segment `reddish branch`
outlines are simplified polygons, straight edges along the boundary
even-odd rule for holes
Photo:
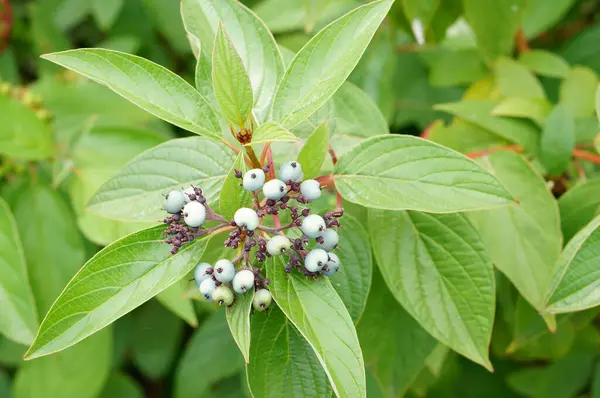
[[[515,43],[517,51],[520,54],[524,53],[530,50],[528,42],[522,29],[523,28],[519,28],[517,32],[516,31]]]
[[[332,146],[330,144],[328,150],[331,158],[334,165],[337,163],[337,157]]]
[[[465,155],[468,157],[472,159],[473,159],[488,155],[488,154],[500,151],[505,151],[522,152],[523,150],[522,146],[516,145],[508,145],[510,146],[505,146],[490,148],[486,150],[479,151],[468,153]]]
[[[5,50],[8,45],[12,28],[13,22],[12,10],[10,0],[0,0],[0,54]]]
[[[581,159],[589,161],[596,164],[600,165],[600,156],[597,155],[587,151],[580,149],[574,149],[573,152],[573,156],[577,159]]]

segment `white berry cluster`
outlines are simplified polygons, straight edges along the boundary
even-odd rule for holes
[[[287,255],[288,259],[285,269],[288,274],[295,267],[307,277],[316,278],[320,275],[331,276],[339,269],[340,261],[334,252],[340,239],[335,228],[340,226],[338,219],[344,214],[342,208],[322,215],[313,214],[307,205],[321,196],[321,186],[317,180],[304,180],[301,164],[291,160],[280,167],[279,179],[268,177],[269,167],[251,169],[245,173],[235,170],[235,176],[242,180],[241,186],[254,196],[252,208],[241,208],[236,211],[232,220],[227,220],[213,211],[208,205],[201,189],[193,186],[181,191],[171,191],[164,199],[164,209],[171,215],[164,220],[167,225],[165,242],[172,246],[171,254],[177,253],[182,246],[198,237],[209,233],[230,231],[223,245],[239,251],[234,259],[221,259],[212,265],[202,261],[195,269],[194,279],[204,299],[229,306],[235,302],[235,294],[241,295],[251,290],[255,291],[253,306],[256,311],[263,311],[271,305],[272,298],[268,288],[270,280],[263,276],[261,266],[267,257]],[[262,224],[269,217],[278,220],[284,211],[291,221],[282,226],[270,227]],[[285,235],[286,230],[298,229],[300,236],[295,238]],[[307,247],[312,238],[316,244],[310,251]],[[205,228],[207,222],[216,224]]]

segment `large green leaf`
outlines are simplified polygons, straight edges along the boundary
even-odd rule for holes
[[[160,293],[156,296],[157,300],[173,313],[175,314],[188,323],[191,327],[197,327],[198,322],[194,307],[190,299],[182,297],[187,290],[189,282],[185,280],[180,280],[179,282],[172,285]]]
[[[432,142],[411,136],[389,135],[367,139],[340,158],[334,170],[335,185],[341,195],[347,200],[367,207],[398,210],[407,209],[442,213],[472,210],[502,206],[513,203],[513,198],[502,186],[497,179],[471,160],[456,152]]]
[[[291,128],[297,125],[307,118],[324,104],[342,84],[353,70],[392,4],[391,0],[380,0],[357,8],[332,23],[315,35],[298,53],[289,65],[276,93],[271,110],[271,117],[286,127]]]
[[[564,104],[575,118],[582,118],[590,116],[594,113],[595,105],[596,92],[599,81],[598,77],[592,69],[578,66],[571,69],[561,83],[560,90],[560,104]]]
[[[294,272],[288,275],[285,271],[283,261],[276,257],[266,263],[267,274],[270,279],[270,290],[277,304],[311,346],[324,369],[335,393],[339,397],[366,397],[365,373],[362,354],[354,326],[346,308],[327,278],[319,278],[315,280],[308,280]]]
[[[70,282],[49,311],[41,326],[35,341],[28,351],[27,356],[33,358],[53,353],[65,349],[108,325],[162,291],[186,275],[198,262],[204,251],[209,238],[202,238],[189,244],[175,255],[170,254],[169,246],[161,241],[164,226],[158,226],[132,234],[104,248],[85,264]]]
[[[491,370],[488,352],[495,312],[495,287],[493,267],[480,236],[463,214],[432,214],[410,211],[397,212],[372,209],[369,214],[369,229],[375,257],[384,279],[392,293],[403,306],[431,335],[461,354]]]
[[[228,36],[222,25],[219,25],[215,39],[212,60],[212,80],[216,99],[224,115],[231,121],[243,128],[251,112],[253,105],[253,94],[250,80],[240,57]]]
[[[323,123],[313,131],[302,147],[297,159],[302,166],[305,179],[311,179],[317,177],[328,154],[330,132],[327,124]]]
[[[600,216],[598,216],[572,238],[565,248],[553,272],[552,283],[547,296],[547,305],[549,310],[554,313],[577,311],[600,305],[600,285],[597,265],[600,258]]]
[[[560,175],[565,171],[571,162],[572,152],[575,146],[575,122],[569,110],[563,105],[558,105],[553,110],[548,117],[545,123],[540,142],[541,161],[550,175]]]
[[[190,340],[183,355],[176,368],[174,379],[174,388],[173,397],[178,398],[196,398],[209,393],[211,384],[220,379],[234,375],[242,369],[244,362],[232,337],[223,313],[219,311],[210,315],[200,326]]]
[[[241,3],[235,0],[182,0],[181,5],[183,19],[193,49],[198,57],[201,46],[204,53],[211,54],[219,22],[221,22],[228,33],[234,46],[239,54],[248,73],[252,86],[255,114],[260,123],[264,120],[271,104],[279,81],[284,71],[284,66],[278,48],[272,35],[262,21],[250,10]]]
[[[600,178],[594,178],[575,185],[559,198],[558,203],[560,211],[561,225],[565,241],[569,241],[576,233],[594,218],[600,207]]]
[[[36,309],[27,273],[27,267],[16,222],[6,202],[0,197],[0,275],[0,307],[2,307],[2,315],[0,319],[0,333],[17,342],[24,344],[32,344],[38,324]]]
[[[389,398],[403,396],[417,376],[425,366],[427,358],[436,346],[436,341],[400,306],[388,289],[379,272],[375,271],[372,288],[363,317],[357,327],[358,336],[364,352],[365,362],[379,385]]]
[[[133,103],[156,116],[187,130],[200,134],[204,134],[216,137],[221,135],[217,116],[211,105],[191,86],[183,79],[161,66],[139,57],[110,50],[96,49],[78,49],[44,55],[44,58],[70,69],[108,87]]]
[[[117,373],[112,373],[109,377],[104,386],[100,398],[143,398],[144,394],[142,388],[137,384],[133,378],[125,374]]]
[[[373,267],[371,248],[369,241],[369,236],[361,223],[346,211],[341,221],[342,227],[338,231],[340,240],[338,245],[339,249],[335,251],[339,258],[341,265],[336,274],[330,278],[331,283],[339,295],[355,323],[359,320],[365,307],[371,286]]]
[[[19,368],[14,380],[12,398],[29,398],[50,397],[73,398],[94,398],[99,395],[108,376],[111,368],[112,334],[109,328],[98,333],[87,340],[55,355],[24,362]]]
[[[254,397],[269,398],[281,398],[330,397],[331,391],[327,377],[310,345],[277,307],[266,313],[256,313],[252,319],[252,333],[253,339],[250,348],[250,362],[246,365],[248,385]]]
[[[544,181],[522,157],[512,152],[496,152],[481,160],[482,164],[495,174],[498,178],[519,201],[519,206],[470,213],[470,217],[481,234],[495,266],[507,276],[526,300],[539,311],[543,309],[545,304],[544,296],[549,286],[551,273],[560,253],[562,242],[557,203],[549,191]]]
[[[252,304],[254,297],[254,290],[252,290],[243,294],[237,294],[235,305],[227,309],[226,318],[232,335],[244,357],[247,364],[250,360],[251,334],[250,316],[252,308]]]
[[[523,64],[537,74],[552,77],[563,78],[568,74],[570,67],[568,63],[560,56],[545,50],[533,50],[522,53],[518,61]]]
[[[30,109],[20,102],[5,95],[0,94],[0,112],[3,116],[0,126],[0,153],[16,159],[29,160],[39,160],[48,158],[52,155],[53,147],[53,137],[52,132],[48,125],[37,117],[34,111]]]
[[[245,144],[247,145],[256,144],[265,142],[284,141],[296,141],[299,139],[297,137],[285,128],[277,123],[273,122],[266,122],[258,127],[254,132],[252,137],[251,144]]]
[[[475,34],[478,48],[487,58],[492,60],[501,55],[508,55],[512,50],[514,41],[514,37],[521,20],[521,16],[526,4],[525,0],[463,0],[464,14],[470,26]]]
[[[105,183],[91,200],[89,210],[107,217],[125,220],[140,220],[157,221],[164,217],[165,213],[162,209],[163,195],[174,189],[181,189],[193,184],[202,188],[209,203],[214,203],[219,196],[219,189],[230,170],[235,158],[235,153],[222,143],[202,137],[190,137],[169,141],[141,154],[130,162],[117,174]]]
[[[500,57],[495,62],[494,67],[494,71],[496,83],[501,94],[506,97],[513,97],[533,99],[545,99],[545,94],[540,82],[528,68],[513,59],[506,57]]]

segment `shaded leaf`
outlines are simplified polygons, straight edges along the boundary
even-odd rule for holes
[[[569,64],[560,56],[545,50],[530,50],[532,51],[523,52],[519,58],[519,62],[526,66],[537,74],[545,76],[560,78],[566,77],[570,69]],[[549,9],[554,7],[545,7]]]
[[[313,132],[305,142],[297,158],[298,162],[302,165],[305,179],[312,179],[318,176],[322,166],[328,154],[330,132],[327,123],[323,123],[313,131]]]
[[[156,296],[157,300],[173,313],[183,319],[192,327],[198,327],[198,322],[197,317],[191,300],[183,297],[184,293],[187,291],[188,281],[183,279],[167,288]]]
[[[565,105],[575,118],[582,118],[590,116],[594,113],[595,105],[596,91],[599,81],[597,76],[594,71],[588,68],[578,66],[572,68],[561,83],[560,88],[559,103]]]
[[[600,178],[593,178],[575,185],[559,198],[558,203],[560,211],[561,226],[565,241],[569,241],[576,233],[592,220],[597,213],[600,206]]]
[[[501,94],[506,97],[513,97],[535,99],[545,99],[545,94],[540,82],[526,67],[518,62],[506,57],[500,57],[495,61],[494,70],[496,81]]]
[[[144,394],[142,388],[136,383],[134,379],[127,375],[122,373],[114,373],[109,376],[99,398],[143,398]]]
[[[540,142],[541,159],[542,163],[550,175],[558,176],[565,171],[571,162],[572,152],[575,147],[575,122],[569,110],[563,105],[558,105],[553,110],[548,117],[545,123]]]
[[[236,301],[234,306],[228,308],[226,312],[226,318],[232,335],[244,358],[246,363],[250,362],[251,337],[251,331],[250,316],[252,308],[252,304],[254,297],[254,289],[250,289],[252,290],[243,294],[236,294]]]

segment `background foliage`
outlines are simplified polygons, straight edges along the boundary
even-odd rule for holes
[[[468,155],[493,172],[521,205],[466,214],[427,214],[414,211],[369,210],[350,203],[342,237],[342,263],[364,264],[364,268],[346,271],[352,291],[337,290],[356,325],[367,369],[368,397],[600,397],[600,338],[595,297],[576,290],[577,307],[569,281],[552,279],[554,264],[573,269],[573,281],[593,277],[594,248],[578,254],[583,241],[593,245],[600,202],[598,124],[594,106],[600,70],[600,4],[593,0],[397,0],[347,83],[309,120],[293,130],[305,140],[323,118],[329,122],[311,141],[330,140],[338,154],[371,148],[356,145],[367,137],[388,132],[420,136]],[[155,214],[135,223],[117,220],[142,207],[139,200],[114,207],[116,219],[85,211],[91,196],[132,158],[172,138],[191,135],[138,108],[103,87],[40,58],[40,54],[81,47],[100,47],[138,54],[164,66],[193,84],[196,68],[176,0],[2,0],[0,12],[0,284],[0,397],[30,398],[45,397],[249,397],[244,360],[232,338],[224,314],[199,298],[185,279],[90,338],[62,352],[25,362],[22,358],[47,310],[76,272],[97,250],[128,234],[153,225]],[[286,63],[320,28],[362,3],[357,0],[257,0],[244,2],[263,19],[282,48]],[[255,395],[285,396],[294,372],[321,369],[309,354],[305,363],[289,363],[279,356],[264,358],[249,369]],[[267,320],[252,323],[253,332],[284,326],[286,333],[277,341],[256,339],[249,353],[278,344],[306,354],[311,349],[277,308]],[[465,270],[464,289],[481,289],[485,301],[461,303],[461,292],[439,289],[424,295],[412,288],[420,277],[431,282],[431,290],[453,276],[454,262],[478,265]],[[484,313],[495,311],[495,320],[464,320],[452,312],[468,304]],[[317,374],[306,387],[304,396],[326,396],[332,392],[324,376]],[[23,316],[21,325],[6,316],[8,305],[17,312],[34,305],[38,313]],[[225,178],[234,159],[226,159],[211,172]],[[259,377],[267,366],[276,366],[282,374],[270,380]],[[222,249],[209,241],[205,255],[216,260]],[[299,150],[296,146],[280,143],[282,160]],[[556,316],[539,316],[547,304],[556,312],[580,311]],[[459,247],[462,258],[450,259],[443,250]],[[479,234],[486,247],[469,246],[470,237]],[[437,247],[440,228],[453,234]],[[401,274],[390,258],[407,265]],[[390,248],[388,240],[401,241],[406,245]],[[318,159],[325,169],[332,169],[328,159]],[[366,306],[356,297],[369,293]],[[285,121],[291,129],[295,122],[293,114]],[[489,332],[493,335],[488,359]]]

